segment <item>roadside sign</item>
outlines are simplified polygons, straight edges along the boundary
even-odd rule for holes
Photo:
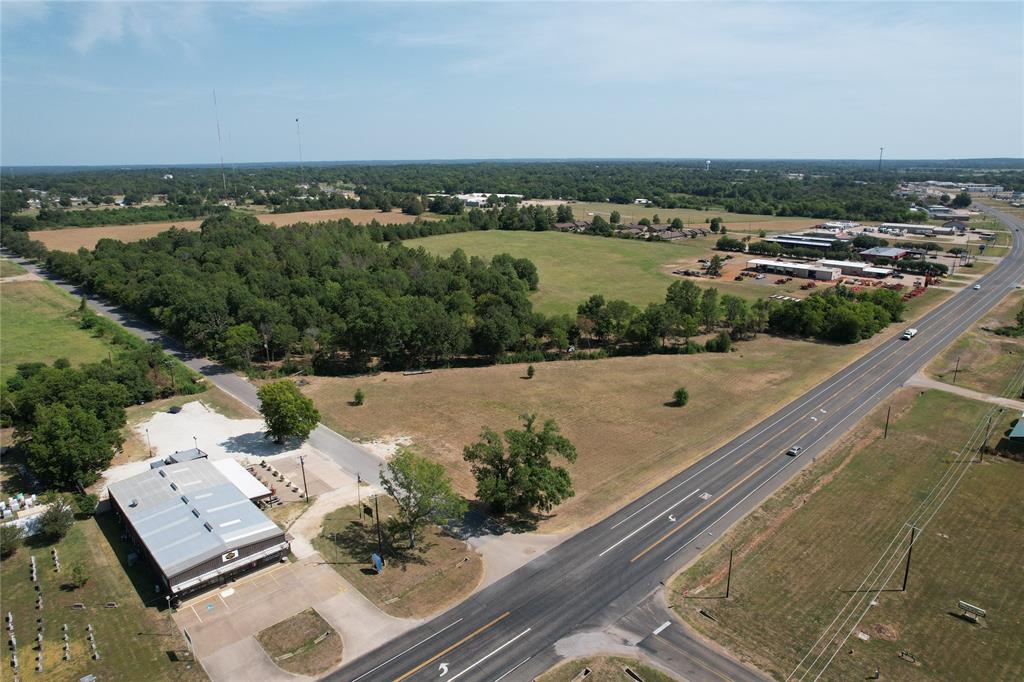
[[[377,553],[373,553],[371,559],[371,560],[376,571],[379,574],[383,572],[383,561],[381,557]]]

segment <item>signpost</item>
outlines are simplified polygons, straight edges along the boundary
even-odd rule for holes
[[[986,615],[986,611],[976,606],[963,601],[958,601],[958,607],[963,613],[963,617],[976,623],[978,622],[978,618],[984,618]]]

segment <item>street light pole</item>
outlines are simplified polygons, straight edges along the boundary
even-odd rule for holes
[[[373,500],[374,499],[376,522],[376,530],[378,542],[378,553],[383,559],[382,539],[380,523],[380,518],[378,497],[375,493]]]
[[[306,477],[304,467],[304,456],[300,455],[299,459],[300,461],[300,467],[302,472],[303,484],[303,490],[307,504],[309,503],[309,498],[308,489],[306,481]]]
[[[151,442],[150,435],[148,427],[145,431],[147,437],[147,441],[149,456],[152,456],[153,452]]]
[[[361,475],[357,473],[357,505],[359,517],[359,521],[360,527],[362,524],[362,516],[361,493]]]

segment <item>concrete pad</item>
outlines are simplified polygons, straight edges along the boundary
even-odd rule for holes
[[[221,648],[217,652],[206,657],[201,662],[208,675],[213,682],[241,680],[276,682],[289,682],[311,680],[309,677],[288,673],[279,668],[253,637],[247,637],[229,645]]]
[[[467,541],[470,546],[482,556],[484,565],[484,574],[483,578],[475,591],[479,591],[499,580],[571,537],[572,533],[552,534],[522,533],[507,533],[500,535],[486,535],[471,537]]]

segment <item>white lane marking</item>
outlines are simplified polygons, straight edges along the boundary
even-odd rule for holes
[[[501,677],[496,678],[494,682],[499,682],[506,677],[526,663],[531,660],[532,656],[528,657],[508,671],[500,676]]]
[[[667,628],[671,625],[671,621],[666,621],[652,632],[653,635],[658,635]]]
[[[508,646],[531,631],[533,628],[528,628],[507,642],[475,662],[465,669],[452,677],[449,682],[453,682],[461,676],[474,668],[478,665]]]
[[[356,678],[351,681],[355,682],[373,673],[379,669],[389,664],[404,655],[410,651],[440,634],[446,630],[456,625],[464,619],[460,618],[447,626],[436,632],[405,650]]]
[[[692,492],[669,507],[662,512],[653,517],[653,518],[625,536],[602,552],[597,557],[601,557],[632,537],[651,524],[669,512],[674,508],[700,491],[697,489]]]
[[[441,663],[439,666],[439,670],[440,674],[439,677],[443,677],[444,676],[448,673],[449,665],[446,663]]]
[[[669,521],[673,523],[675,523],[677,520],[675,516],[673,515],[669,515],[668,518]]]
[[[650,502],[641,507],[631,514],[612,526],[611,526],[609,530],[614,529],[621,525],[658,501],[673,492],[678,488],[687,483],[692,477],[690,477],[674,486],[670,489]]]

